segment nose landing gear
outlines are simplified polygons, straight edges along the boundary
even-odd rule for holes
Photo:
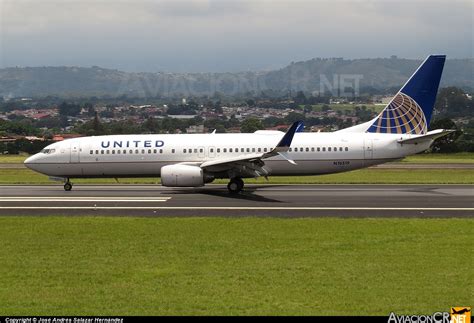
[[[232,178],[228,184],[227,187],[230,193],[234,194],[238,193],[243,189],[244,185],[244,183],[242,179],[237,177],[236,178]]]
[[[68,178],[66,182],[64,185],[64,190],[67,191],[71,191],[72,187],[72,183],[71,183]]]

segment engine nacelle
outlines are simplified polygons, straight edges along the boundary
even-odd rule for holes
[[[204,185],[204,176],[203,171],[200,167],[196,166],[188,165],[169,165],[161,167],[161,183],[163,186],[174,187],[198,187]]]

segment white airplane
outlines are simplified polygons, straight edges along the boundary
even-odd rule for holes
[[[285,134],[279,131],[259,131],[249,134],[177,134],[117,135],[76,138],[52,144],[26,160],[25,165],[32,170],[48,175],[54,179],[60,178],[65,181],[64,189],[69,192],[72,187],[71,178],[128,177],[161,177],[162,186],[177,187],[200,187],[218,178],[229,178],[228,188],[231,193],[241,192],[244,185],[243,178],[252,178],[262,176],[314,175],[344,172],[396,160],[428,149],[435,139],[453,131],[439,129],[428,132],[428,128],[445,60],[445,55],[430,55],[420,66],[380,114],[371,121],[331,133],[315,133],[301,132],[302,122],[295,122]]]

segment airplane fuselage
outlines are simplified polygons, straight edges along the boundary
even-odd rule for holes
[[[122,177],[159,176],[162,166],[178,164],[199,165],[203,162],[271,151],[282,137],[283,133],[262,131],[250,134],[186,134],[120,135],[88,137],[67,140],[48,146],[48,152],[36,154],[27,161],[28,167],[49,176],[69,178],[96,177]],[[396,141],[409,136],[401,134],[385,134],[336,132],[334,133],[296,133],[287,155],[296,165],[290,163],[279,155],[265,160],[265,166],[271,176],[328,174],[353,170],[387,162],[420,152],[429,148],[431,141],[418,145],[403,145]],[[213,169],[214,178],[228,177],[224,168],[220,177],[218,167]]]

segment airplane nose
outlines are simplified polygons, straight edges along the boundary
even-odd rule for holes
[[[24,162],[24,164],[27,168],[32,169],[33,169],[33,164],[34,166],[35,162],[38,158],[36,154],[35,155],[28,157]]]

